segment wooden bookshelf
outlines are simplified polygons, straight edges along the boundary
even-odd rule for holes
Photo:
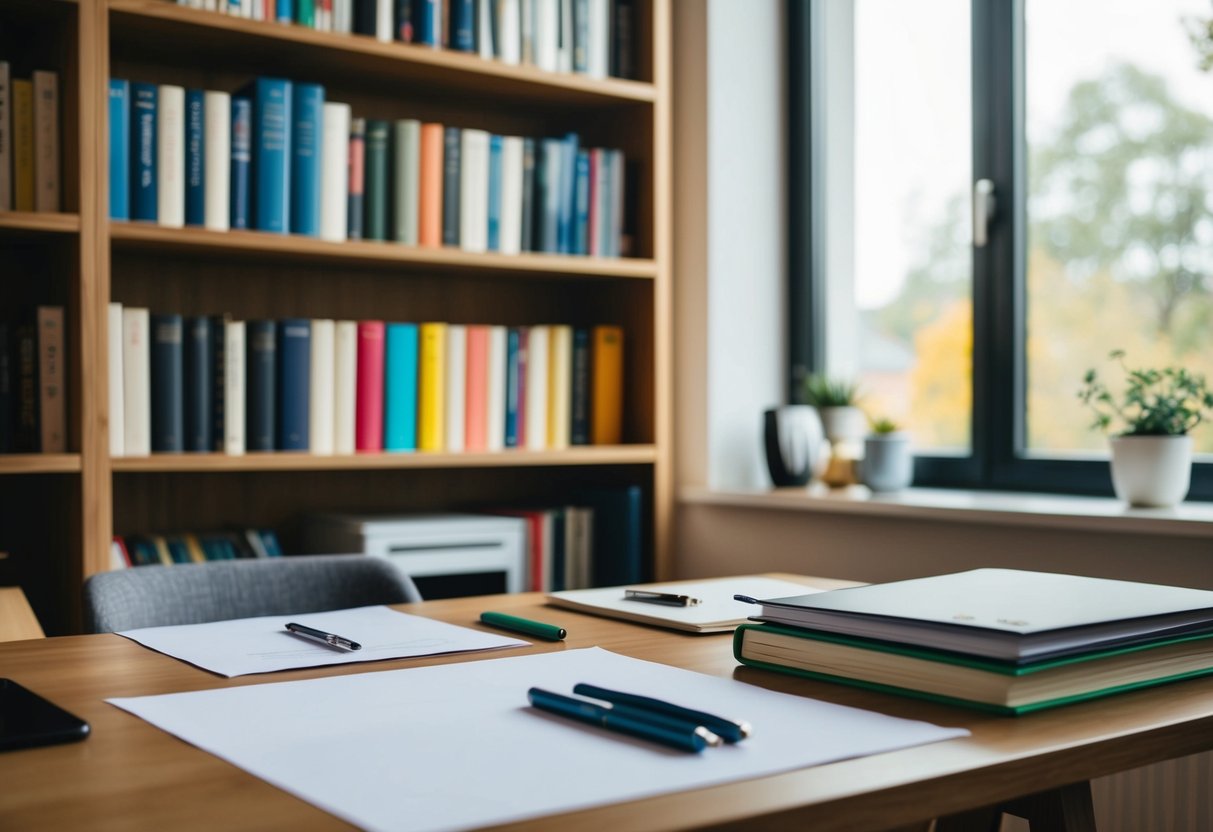
[[[64,201],[62,214],[0,214],[0,263],[30,277],[0,299],[65,305],[69,347],[69,454],[0,457],[0,583],[21,584],[49,635],[78,629],[80,586],[85,577],[108,567],[113,534],[250,525],[277,527],[288,550],[300,542],[304,517],[315,511],[435,511],[515,504],[557,504],[579,488],[639,485],[646,495],[647,565],[656,577],[669,577],[672,482],[671,399],[672,380],[670,0],[637,0],[635,33],[638,80],[598,79],[509,65],[468,54],[236,18],[161,0],[0,0],[0,47],[61,74]],[[506,255],[363,241],[340,242],[251,232],[217,232],[108,221],[108,77],[232,91],[259,74],[325,84],[328,100],[349,102],[357,116],[383,119],[416,118],[512,135],[557,136],[575,130],[587,146],[619,147],[638,168],[631,256],[613,259],[539,254]],[[296,453],[159,455],[112,459],[108,450],[107,307],[109,301],[190,315],[230,313],[239,319],[291,317],[445,321],[513,325],[618,323],[626,330],[624,445],[559,450],[323,456]]]

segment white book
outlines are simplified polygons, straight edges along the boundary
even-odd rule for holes
[[[264,0],[252,0],[252,17],[256,20],[263,21],[267,19],[265,12],[265,4]]]
[[[460,179],[460,247],[467,251],[483,252],[487,250],[488,218],[489,132],[477,129],[462,129],[461,134],[461,153],[462,169]]]
[[[157,129],[157,144],[158,222],[161,226],[180,227],[184,226],[184,183],[185,165],[184,142],[184,88],[172,85],[160,85],[158,90]]]
[[[330,8],[316,8],[315,13],[315,28],[317,31],[330,32],[333,30],[333,14]]]
[[[503,450],[506,413],[506,372],[508,329],[504,326],[489,326],[488,356],[487,429],[486,448],[491,451]]]
[[[506,136],[503,141],[502,160],[502,174],[499,247],[501,252],[507,254],[516,254],[521,251],[524,147],[522,137]]]
[[[466,389],[466,326],[452,324],[447,326],[445,405],[445,428],[446,450],[452,452],[464,451],[465,435]]]
[[[525,420],[526,448],[532,450],[544,450],[547,446],[548,366],[550,328],[544,325],[530,327],[528,343],[525,398],[526,416]]]
[[[253,5],[256,0],[240,0],[241,4],[241,13],[243,17],[252,19],[254,16]]]
[[[393,38],[393,17],[394,13],[393,0],[376,0],[376,24],[375,29],[376,39],[382,42],[391,42]]]
[[[108,416],[110,453],[111,457],[120,457],[125,455],[125,427],[124,404],[125,400],[124,379],[124,359],[123,344],[124,336],[123,309],[121,303],[108,303],[107,334],[108,386],[109,412]]]
[[[332,455],[334,448],[334,395],[335,325],[332,319],[317,319],[312,321],[311,330],[310,391],[309,424],[309,448],[313,454]]]
[[[520,0],[520,55],[521,63],[528,65],[537,65],[534,36],[536,17],[536,0]]]
[[[548,444],[550,448],[562,449],[570,446],[571,406],[572,327],[567,325],[553,325],[550,329],[548,364],[549,364],[548,387]]]
[[[61,211],[61,177],[60,164],[59,77],[56,72],[35,70],[32,74],[33,96],[34,149],[34,180],[35,186],[34,205],[35,211],[56,212]],[[184,173],[184,162],[182,162],[182,176]]]
[[[347,34],[352,33],[352,0],[333,0],[333,28],[335,32]]]
[[[610,157],[610,183],[608,188],[610,203],[610,223],[606,245],[608,256],[621,257],[621,242],[623,227],[624,183],[624,174],[625,164],[623,152],[619,150],[611,150],[606,155]]]
[[[0,211],[9,211],[13,209],[12,178],[12,141],[11,90],[10,67],[8,62],[0,60]]]
[[[204,226],[210,230],[225,231],[230,228],[230,94],[225,92],[207,90],[204,95],[204,162],[205,178],[204,201]]]
[[[534,64],[540,69],[548,71],[557,71],[559,67],[559,0],[534,0],[535,8],[533,38]]]
[[[150,454],[150,363],[149,340],[149,311],[145,308],[123,308],[123,334],[122,338],[123,374],[124,456],[146,456]]]
[[[353,321],[339,321],[335,323],[334,396],[334,452],[343,456],[355,453],[355,414],[357,379],[357,323]]]
[[[606,78],[609,73],[610,37],[610,0],[588,0],[589,11],[588,16],[587,75],[597,78]]]
[[[475,11],[477,18],[479,36],[478,41],[478,53],[481,58],[490,60],[495,57],[496,51],[490,6],[496,0],[475,0]]]
[[[218,4],[219,0],[205,0],[204,4],[204,8],[209,11],[218,11]]]
[[[573,71],[573,0],[560,0],[559,11],[559,18],[558,71],[568,73]]]
[[[497,3],[498,37],[499,41],[496,45],[497,55],[503,63],[514,65],[521,63],[522,55],[521,10],[521,0],[492,0]]]
[[[246,447],[246,414],[245,410],[246,392],[245,364],[246,326],[245,321],[224,321],[224,423],[223,452],[235,456],[244,454]]]
[[[339,242],[346,239],[348,230],[347,225],[349,153],[349,137],[351,110],[350,104],[326,102],[323,108],[323,129],[322,142],[320,235],[322,239]]]

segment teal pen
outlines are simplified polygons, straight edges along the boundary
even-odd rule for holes
[[[611,708],[538,688],[533,686],[528,692],[528,699],[533,707],[596,726],[689,752],[699,752],[710,746],[718,746],[722,741],[703,727],[684,724],[666,723],[636,719],[629,714],[620,713]]]
[[[557,626],[497,612],[483,612],[479,618],[482,623],[495,627],[551,641],[559,641],[564,639],[567,633],[565,629]]]

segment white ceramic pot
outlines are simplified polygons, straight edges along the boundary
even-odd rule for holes
[[[869,435],[865,440],[865,450],[864,457],[859,464],[860,480],[874,492],[885,492],[898,491],[909,487],[913,478],[913,457],[909,433],[899,432]]]
[[[827,437],[831,442],[850,441],[857,441],[863,438],[868,429],[866,416],[860,408],[851,406],[817,408]]]
[[[1193,450],[1193,444],[1190,435],[1175,436],[1124,436],[1111,438],[1111,475],[1116,496],[1133,506],[1150,507],[1165,507],[1175,505],[1184,499],[1189,489]]]

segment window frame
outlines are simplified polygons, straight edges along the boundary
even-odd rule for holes
[[[973,179],[992,179],[999,205],[984,248],[973,248],[973,330],[971,452],[968,456],[915,456],[914,485],[1112,496],[1108,459],[1031,458],[1019,451],[1026,446],[1026,256],[1027,176],[1025,127],[1025,0],[972,0],[972,37]],[[826,94],[824,5],[838,0],[787,0],[788,178],[787,400],[802,401],[804,377],[825,370],[825,276],[824,113]],[[1194,462],[1188,500],[1213,500],[1213,462]]]

